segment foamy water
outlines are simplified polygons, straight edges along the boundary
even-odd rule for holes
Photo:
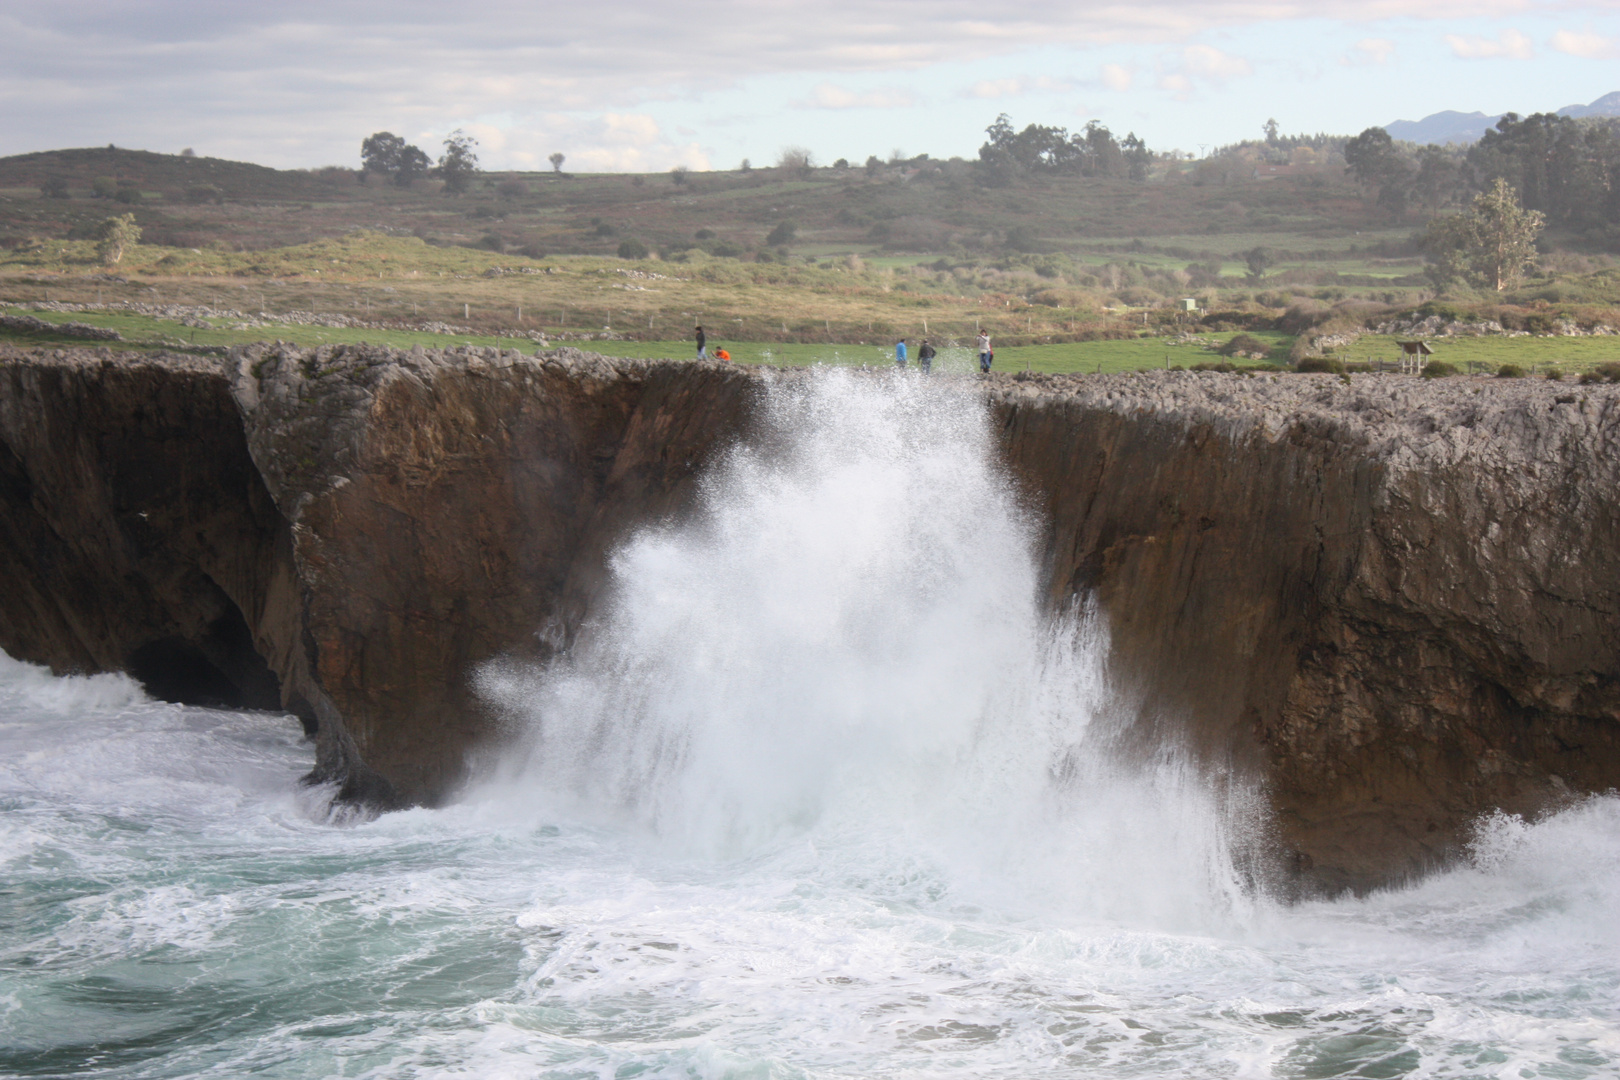
[[[67,680],[0,658],[0,1074],[33,1076],[670,1077],[1612,1077],[1620,1070],[1620,799],[1591,799],[1542,822],[1482,821],[1469,863],[1400,892],[1285,908],[1252,886],[1265,820],[1242,785],[1202,774],[1169,745],[1143,759],[1126,754],[1101,657],[1103,612],[1039,613],[1028,522],[996,468],[983,413],[946,385],[834,375],[787,384],[773,395],[774,437],[715,468],[693,519],[632,538],[614,559],[614,595],[564,658],[546,669],[496,665],[484,673],[486,692],[507,711],[511,740],[462,804],[336,827],[325,819],[321,794],[296,786],[313,755],[292,718],[154,704],[120,676]]]

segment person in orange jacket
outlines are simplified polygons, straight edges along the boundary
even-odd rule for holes
[[[732,357],[724,347],[716,348],[713,358],[723,361],[731,361]]]

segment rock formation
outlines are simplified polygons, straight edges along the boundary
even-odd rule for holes
[[[1523,381],[1158,373],[1107,377],[994,376],[985,383],[1012,474],[1044,517],[1049,602],[1095,594],[1110,619],[1115,673],[1148,724],[1179,733],[1212,762],[1263,778],[1294,879],[1308,886],[1368,888],[1449,856],[1481,810],[1531,811],[1620,779],[1620,559],[1615,438],[1620,432],[1620,389]],[[605,552],[638,524],[681,513],[706,460],[748,431],[765,377],[730,364],[609,360],[585,354],[251,346],[221,360],[89,350],[0,354],[0,648],[60,670],[130,669],[161,697],[296,711],[317,738],[317,778],[342,782],[345,796],[384,806],[439,801],[455,793],[470,748],[491,732],[466,678],[479,661],[507,653],[542,656],[566,643],[602,585]]]

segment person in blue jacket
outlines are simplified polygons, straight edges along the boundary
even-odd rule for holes
[[[897,368],[904,369],[907,362],[907,346],[906,339],[902,338],[897,342],[895,349],[895,359]]]

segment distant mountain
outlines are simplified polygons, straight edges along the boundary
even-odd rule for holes
[[[1571,105],[1558,110],[1558,114],[1577,118],[1593,116],[1605,117],[1610,116],[1620,116],[1620,91],[1616,91],[1599,98],[1588,105]]]
[[[1502,114],[1490,116],[1480,112],[1465,113],[1444,110],[1417,121],[1401,120],[1385,125],[1385,130],[1393,139],[1420,144],[1470,143],[1476,141],[1501,119]],[[1557,114],[1576,118],[1587,117],[1620,116],[1620,90],[1605,95],[1586,105],[1571,105],[1557,110]]]
[[[1385,125],[1385,130],[1393,139],[1420,144],[1470,143],[1476,141],[1500,119],[1500,115],[1488,116],[1481,112],[1463,113],[1455,111],[1443,111],[1414,122],[1402,120]]]

